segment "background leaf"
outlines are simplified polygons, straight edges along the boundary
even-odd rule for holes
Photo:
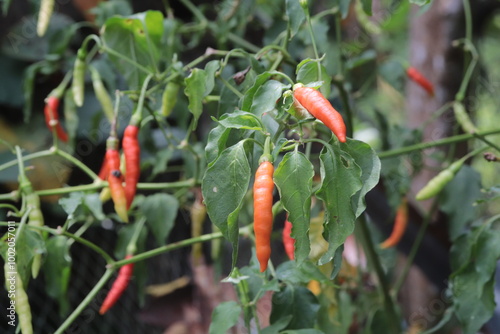
[[[174,225],[175,219],[177,216],[179,205],[177,198],[171,195],[163,193],[158,193],[156,194],[145,197],[140,207],[142,214],[146,217],[146,221],[154,236],[158,245],[160,246],[164,245]]]
[[[292,319],[286,328],[287,329],[297,329],[310,328],[314,326],[319,308],[319,304],[316,298],[310,290],[302,286],[287,285],[278,292],[274,293],[272,299],[273,307],[270,318],[271,325],[280,318],[292,315]]]

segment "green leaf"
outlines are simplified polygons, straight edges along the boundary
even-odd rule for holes
[[[55,236],[47,240],[46,244],[47,250],[47,258],[43,268],[45,277],[50,278],[45,280],[47,294],[53,298],[58,300],[61,314],[66,314],[69,309],[69,304],[67,295],[66,295],[70,279],[72,259],[69,252],[70,250],[70,244],[67,237],[63,236]]]
[[[189,100],[189,106],[188,104],[189,111],[193,114],[194,118],[194,128],[196,127],[196,123],[202,112],[203,106],[203,102],[204,94],[206,90],[207,73],[203,70],[196,68],[191,71],[189,76],[185,79],[185,83],[186,87],[184,91]]]
[[[493,224],[494,220],[499,220],[497,216],[479,226],[474,227],[470,233],[462,235],[452,247],[451,257],[455,266],[459,265],[458,269],[453,272],[450,279],[454,302],[455,315],[462,325],[463,333],[468,334],[476,333],[492,316],[495,308],[494,293],[494,276],[497,262],[500,258],[500,248],[496,246],[500,243],[500,228],[499,224]],[[469,256],[465,257],[461,255],[461,249],[458,247],[464,247],[463,252]],[[458,259],[467,261],[459,264]]]
[[[388,83],[398,91],[403,93],[406,81],[406,72],[400,61],[396,60],[390,60],[381,64],[378,68],[378,72],[381,77]]]
[[[320,88],[320,90],[325,97],[328,97],[330,93],[331,76],[328,73],[325,67],[319,62],[315,60],[307,59],[301,62],[297,67],[296,71],[297,75],[297,81],[306,84],[317,82],[324,82]]]
[[[207,163],[210,165],[219,156],[220,152],[222,152],[225,147],[226,142],[229,136],[231,130],[220,124],[212,129],[209,134],[207,141],[207,145],[205,149]]]
[[[278,292],[273,294],[272,301],[273,306],[270,317],[271,325],[280,319],[292,315],[292,319],[286,329],[301,329],[310,328],[314,326],[320,306],[314,294],[305,287],[301,286],[286,285]]]
[[[289,20],[290,30],[290,39],[293,38],[303,23],[306,17],[304,11],[300,5],[299,0],[286,0],[286,12]]]
[[[231,128],[251,130],[262,130],[263,126],[259,118],[252,114],[247,112],[241,111],[235,111],[219,121],[219,124],[227,128]]]
[[[210,94],[214,88],[215,84],[215,75],[216,71],[220,68],[220,63],[217,59],[212,61],[208,62],[205,67],[206,79],[205,86],[205,90],[203,96],[204,97]]]
[[[246,92],[243,98],[242,103],[241,110],[246,111],[250,112],[253,102],[254,97],[257,92],[262,85],[265,84],[272,75],[270,72],[265,72],[263,73],[258,75],[255,79],[255,81],[253,85]]]
[[[115,257],[119,259],[123,259],[126,255],[127,247],[131,240],[135,232],[137,227],[134,222],[134,224],[128,224],[119,229],[117,242],[114,253]],[[148,228],[146,227],[141,229],[139,236],[136,242],[136,247],[138,251],[144,248],[146,241]]]
[[[142,65],[152,73],[157,72],[160,58],[161,41],[163,33],[163,14],[158,11],[148,11],[127,17],[119,17],[115,16],[108,19],[103,27],[102,39],[105,47],[114,50],[114,54],[108,53],[109,57],[119,70],[121,74],[125,77],[130,89],[140,89],[144,80],[149,73],[140,69],[132,63],[136,63]]]
[[[285,328],[289,323],[291,320],[293,316],[289,315],[279,319],[274,323],[267,327],[261,330],[260,334],[273,334],[282,333],[281,330]]]
[[[415,4],[419,6],[423,6],[428,4],[432,2],[432,0],[409,0],[409,2]]]
[[[208,214],[213,223],[220,229],[226,239],[227,239],[233,244],[233,267],[236,260],[238,248],[238,215],[250,181],[251,171],[244,147],[245,141],[240,141],[239,143],[224,150],[217,160],[206,170],[202,183],[202,192],[207,209]]]
[[[322,185],[316,195],[325,203],[325,222],[324,237],[328,241],[329,245],[327,252],[320,258],[319,263],[324,264],[332,260],[336,250],[354,230],[354,225],[356,217],[352,204],[352,197],[362,188],[361,177],[361,170],[352,157],[346,153],[339,150],[337,146],[333,146],[333,152],[325,147],[320,156],[321,166],[320,170],[321,174]]]
[[[68,197],[60,198],[59,200],[59,204],[66,213],[68,215],[68,219],[72,219],[75,213],[78,208],[83,202],[84,194],[81,192],[72,192]]]
[[[371,16],[372,14],[372,0],[361,0],[362,7],[364,12],[368,15]]]
[[[214,310],[212,316],[212,321],[209,328],[209,334],[218,334],[225,333],[232,327],[237,323],[240,314],[242,310],[240,306],[237,302],[233,301],[229,301],[219,304]]]
[[[468,166],[463,166],[450,183],[443,190],[440,199],[441,210],[447,214],[449,235],[451,240],[455,240],[460,235],[466,232],[467,224],[471,222],[475,217],[477,212],[474,203],[476,199],[480,197],[481,193],[481,175],[472,168]]]
[[[167,237],[168,237],[174,225],[179,205],[177,198],[171,195],[163,193],[158,193],[153,195],[147,196],[141,204],[140,209],[146,218],[146,222],[151,230],[159,246],[165,245]]]
[[[309,261],[304,262],[302,266],[297,266],[291,261],[287,261],[282,263],[277,267],[276,272],[276,277],[281,281],[289,282],[291,284],[307,284],[312,280],[316,280],[322,282],[329,283],[328,279],[319,269],[316,265]]]
[[[102,210],[102,203],[99,197],[99,194],[95,193],[91,193],[93,194],[88,194],[83,198],[83,202],[89,211],[94,215],[97,220],[102,220],[106,217],[105,216]]]
[[[262,85],[257,91],[254,96],[250,110],[251,113],[259,117],[260,117],[265,113],[269,112],[275,109],[276,105],[276,101],[281,97],[283,89],[285,89],[287,86],[278,81],[274,80],[269,80]]]
[[[295,257],[299,266],[308,257],[310,250],[310,243],[308,234],[310,221],[311,202],[312,190],[312,180],[314,176],[314,169],[312,164],[302,152],[294,151],[286,154],[276,169],[274,176],[274,180],[280,194],[281,202],[288,213],[288,220],[293,224],[291,235],[295,240]]]
[[[355,209],[355,217],[358,218],[363,213],[366,208],[365,195],[378,184],[380,176],[381,164],[377,154],[367,143],[347,138],[347,143],[341,144],[341,147],[343,151],[348,153],[354,160],[357,165],[361,168],[361,180],[362,188],[352,198],[353,206]]]

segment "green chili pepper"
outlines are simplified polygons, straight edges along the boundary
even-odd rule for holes
[[[84,97],[85,78],[86,66],[86,61],[87,51],[81,47],[77,52],[77,56],[74,63],[73,74],[72,89],[74,101],[77,106],[80,107],[83,105]]]
[[[448,167],[442,171],[427,183],[427,185],[418,192],[416,196],[417,201],[429,199],[433,197],[442,191],[445,186],[453,179],[456,174],[460,169],[464,163],[465,159],[461,159],[454,162]]]
[[[171,113],[177,101],[178,94],[180,87],[176,82],[170,81],[166,86],[162,96],[162,103],[161,112],[163,116],[168,117]]]
[[[105,114],[109,121],[112,123],[114,116],[113,104],[111,98],[102,81],[98,71],[94,68],[90,66],[93,87],[97,98],[100,103]]]

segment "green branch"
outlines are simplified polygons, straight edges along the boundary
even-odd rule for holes
[[[418,151],[434,147],[446,145],[464,141],[474,138],[476,136],[482,136],[482,137],[496,134],[500,134],[500,129],[495,129],[479,132],[476,134],[463,134],[441,139],[439,140],[421,143],[400,148],[379,153],[378,155],[380,159],[385,159],[390,158],[409,153],[414,151]]]

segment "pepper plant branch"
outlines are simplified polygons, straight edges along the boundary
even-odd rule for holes
[[[385,274],[374,247],[375,247],[372,241],[365,217],[362,215],[359,219],[359,225],[362,239],[364,240],[363,244],[368,258],[375,271],[379,281],[379,286],[383,296],[385,310],[389,318],[389,322],[391,331],[390,333],[396,334],[400,333],[399,319],[396,312],[394,302],[390,294]]]
[[[60,228],[51,228],[46,226],[42,226],[26,225],[28,228],[47,232],[53,235],[62,235],[74,240],[77,242],[82,244],[93,250],[104,258],[107,263],[112,263],[113,261],[112,257],[108,254],[101,248],[95,244],[83,238],[77,236],[69,232],[64,231]],[[0,226],[7,226],[13,222],[0,222]],[[20,225],[22,223],[13,223],[16,225]]]
[[[346,124],[347,135],[348,137],[352,137],[353,133],[353,117],[352,110],[350,106],[348,94],[344,86],[344,78],[342,75],[340,78],[336,79],[334,77],[333,83],[337,88],[339,91],[339,95],[341,102],[343,108],[346,116],[345,122]]]
[[[426,231],[431,219],[438,207],[438,201],[439,200],[435,199],[432,204],[430,209],[424,218],[422,224],[419,229],[417,235],[409,253],[404,267],[400,275],[394,285],[392,291],[394,298],[396,298],[408,275],[409,271],[417,253],[423,239]]]
[[[77,159],[73,156],[59,149],[56,148],[53,150],[54,154],[55,154],[69,161],[73,164],[79,168],[84,172],[93,180],[98,180],[99,178],[97,174],[95,173],[83,163],[79,160]]]
[[[26,155],[21,159],[25,162],[34,159],[49,156],[53,154],[53,150],[44,150],[42,151]],[[6,169],[17,165],[18,164],[17,160],[13,160],[8,162],[1,165],[0,166],[0,171],[2,171]]]
[[[475,134],[462,134],[445,138],[439,140],[421,143],[383,152],[378,153],[379,159],[385,159],[394,157],[412,152],[434,147],[451,144],[459,142],[468,140],[473,138],[477,135],[482,137],[496,134],[500,134],[500,129],[492,129],[494,130],[489,130],[478,132]]]
[[[72,324],[81,313],[90,303],[94,299],[97,294],[104,286],[111,277],[114,272],[114,269],[107,269],[101,278],[94,287],[87,295],[84,299],[65,321],[61,324],[59,328],[53,334],[63,334],[68,327]]]

